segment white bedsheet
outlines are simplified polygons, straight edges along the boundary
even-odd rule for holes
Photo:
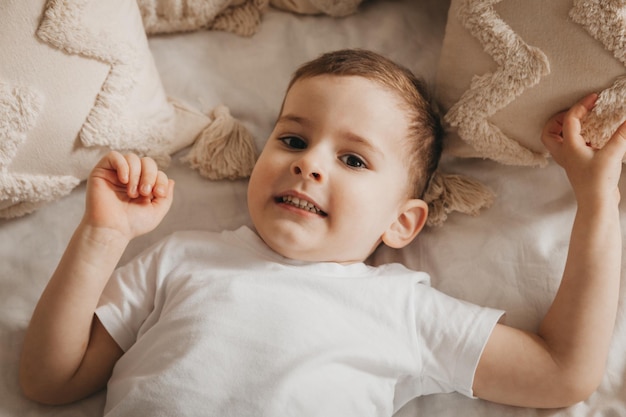
[[[384,53],[433,81],[446,18],[447,2],[436,0],[367,1],[358,14],[345,19],[318,17],[300,17],[273,10],[266,13],[258,33],[251,38],[241,38],[228,33],[204,31],[180,35],[151,38],[150,44],[167,92],[205,110],[223,102],[251,130],[260,148],[271,130],[288,78],[297,65],[327,50],[348,47],[365,47]],[[562,272],[574,209],[574,200],[563,172],[553,163],[542,169],[507,167],[483,160],[445,160],[443,168],[480,179],[498,194],[495,204],[476,218],[453,213],[443,226],[425,230],[411,246],[398,253],[383,249],[376,254],[375,261],[397,260],[432,274],[434,286],[456,297],[507,310],[507,323],[527,329],[535,328],[551,302]],[[73,405],[58,407],[40,406],[22,398],[17,383],[17,366],[23,334],[35,304],[64,249],[83,210],[84,186],[80,186],[69,196],[26,217],[0,222],[0,370],[0,416],[101,416],[104,398],[102,393]],[[598,392],[585,402],[563,410],[543,411],[502,406],[453,394],[424,397],[413,401],[397,414],[401,416],[513,416],[598,416],[609,417],[626,416],[626,388],[625,381],[626,319],[621,305],[606,376]],[[246,181],[209,182],[175,158],[168,172],[176,181],[176,199],[172,209],[158,230],[133,242],[124,256],[125,261],[151,243],[174,230],[187,229],[221,230],[249,223],[245,199]]]

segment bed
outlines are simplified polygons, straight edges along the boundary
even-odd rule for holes
[[[299,64],[327,50],[348,47],[364,47],[383,53],[420,74],[434,86],[450,2],[442,0],[369,0],[348,16],[302,15],[271,7],[264,11],[254,33],[246,37],[226,31],[200,29],[182,33],[153,35],[147,41],[166,93],[205,112],[222,103],[249,130],[259,150],[272,128],[289,76]],[[525,329],[536,328],[556,292],[567,252],[569,233],[576,206],[564,172],[550,160],[542,168],[503,164],[488,158],[463,158],[447,155],[442,162],[442,169],[476,179],[494,192],[494,202],[475,216],[452,212],[441,226],[427,227],[409,247],[397,252],[382,247],[373,256],[371,262],[398,261],[431,274],[433,286],[453,296],[479,304],[506,310],[508,324]],[[56,265],[82,213],[85,190],[83,182],[66,195],[23,216],[0,220],[0,370],[0,416],[96,416],[102,413],[104,398],[103,392],[77,403],[59,407],[40,406],[22,397],[17,384],[17,370],[22,339],[31,314],[39,296]],[[180,159],[190,150],[185,146],[174,152],[167,172],[176,182],[176,196],[172,209],[157,230],[133,241],[122,258],[123,263],[170,232],[187,229],[224,230],[250,223],[246,207],[246,179],[210,181]],[[621,304],[606,373],[599,390],[586,401],[566,409],[547,411],[503,406],[454,394],[434,395],[413,400],[397,413],[397,417],[420,416],[509,417],[552,416],[565,417],[626,416],[626,315]]]

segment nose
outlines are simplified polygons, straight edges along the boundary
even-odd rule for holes
[[[305,155],[303,155],[292,163],[291,169],[293,174],[297,175],[319,182],[325,180],[325,175],[322,174],[322,170],[320,165],[315,161],[315,157],[312,153],[308,153]]]

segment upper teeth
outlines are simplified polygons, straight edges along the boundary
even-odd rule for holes
[[[322,211],[313,204],[303,199],[291,196],[282,196],[282,201],[302,209],[307,210],[314,213],[321,213]]]

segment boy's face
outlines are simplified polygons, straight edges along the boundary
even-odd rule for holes
[[[375,83],[362,77],[324,75],[298,80],[289,90],[279,119],[253,170],[248,188],[248,204],[253,223],[262,239],[274,250],[285,257],[306,261],[353,262],[364,261],[380,243],[386,231],[397,221],[403,205],[408,199],[408,170],[402,152],[407,147],[402,144],[408,133],[408,122],[399,100],[394,94]]]

